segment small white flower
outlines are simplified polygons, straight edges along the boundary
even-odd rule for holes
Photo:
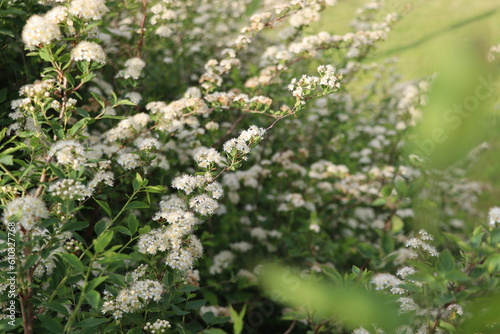
[[[94,61],[98,63],[105,64],[107,60],[107,56],[102,47],[98,44],[94,42],[84,41],[80,41],[71,52],[71,58],[75,61]]]

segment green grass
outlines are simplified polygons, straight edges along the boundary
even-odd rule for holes
[[[380,44],[373,58],[378,60],[390,57],[399,57],[399,70],[405,79],[419,78],[437,71],[459,53],[464,44],[479,48],[484,51],[492,45],[500,44],[500,0],[386,0],[386,8],[382,13],[387,13],[393,10],[402,13],[402,19],[396,23],[387,40]],[[321,21],[310,27],[311,31],[327,31],[334,34],[346,33],[349,29],[349,23],[356,9],[364,4],[366,0],[340,0],[337,5],[326,10]]]

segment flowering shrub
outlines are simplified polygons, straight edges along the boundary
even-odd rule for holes
[[[0,200],[3,208],[1,237],[2,265],[2,329],[9,332],[96,333],[237,333],[282,332],[425,333],[498,330],[498,321],[491,316],[498,302],[485,296],[498,294],[500,208],[491,208],[488,223],[478,224],[469,239],[462,236],[468,221],[481,215],[474,204],[487,186],[465,178],[465,166],[478,157],[486,145],[478,146],[467,159],[443,172],[429,168],[426,157],[408,150],[412,130],[420,121],[434,77],[402,85],[392,73],[391,62],[373,63],[366,61],[378,42],[386,38],[398,15],[384,11],[382,1],[370,1],[358,10],[349,34],[308,33],[306,27],[319,20],[321,11],[336,4],[335,0],[259,1],[138,1],[70,0],[11,2],[4,13],[14,49],[22,46],[32,61],[26,64],[26,82],[10,102],[9,121],[0,133]],[[270,280],[275,301],[292,306],[284,309],[257,289],[258,281],[271,271],[260,265],[264,259],[275,259],[302,268],[301,278],[327,280],[353,288],[352,294],[376,307],[378,300],[388,304],[387,310],[405,321],[386,322],[383,310],[364,320],[354,311],[342,312],[342,303],[309,305],[305,299],[275,298],[278,292],[294,294],[302,283],[298,276],[282,277],[282,283]],[[427,209],[438,204],[443,208],[429,233],[419,227]],[[437,245],[431,234],[444,232]],[[4,91],[3,95],[5,101],[15,93]],[[22,26],[14,24],[16,17],[24,20]],[[369,83],[362,93],[357,87]],[[495,48],[488,57],[494,61]]]

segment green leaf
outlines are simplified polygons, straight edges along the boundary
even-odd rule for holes
[[[113,231],[107,231],[102,233],[98,238],[93,241],[94,246],[97,253],[102,253],[111,241],[112,240],[114,235]]]
[[[361,269],[358,267],[354,265],[353,265],[351,269],[354,274],[358,276],[361,274]]]
[[[110,319],[102,318],[88,318],[90,319],[86,319],[77,323],[77,327],[84,328],[90,328],[97,327],[97,326],[110,321]]]
[[[38,255],[29,255],[26,259],[25,263],[23,265],[23,270],[25,271],[33,266],[40,258],[40,256]]]
[[[268,265],[263,268],[261,277],[263,286],[267,292],[275,296],[286,296],[285,303],[294,307],[300,307],[304,305],[309,305],[318,317],[326,318],[333,317],[345,325],[346,330],[352,330],[358,327],[372,326],[374,324],[389,333],[395,332],[396,328],[405,323],[405,317],[400,315],[396,296],[388,296],[381,293],[368,291],[358,286],[354,282],[351,286],[344,284],[340,285],[303,279],[296,273],[292,273],[289,269],[276,265]],[[353,266],[353,272],[357,274],[362,273],[360,269]]]
[[[40,48],[39,54],[38,52],[40,58],[45,61],[50,62],[52,61],[52,56],[51,56],[46,48],[42,48],[41,50]]]
[[[132,235],[130,231],[126,228],[122,226],[116,226],[111,229],[111,230],[116,231],[125,235],[130,236]]]
[[[61,324],[56,320],[47,314],[41,314],[37,315],[38,319],[41,323],[42,327],[53,333],[59,334],[64,332],[64,330]]]
[[[115,105],[115,106],[122,105],[128,105],[135,106],[136,104],[131,101],[125,99],[118,101]]]
[[[93,290],[92,290],[85,293],[85,297],[87,301],[94,309],[98,309],[101,299],[100,295],[97,291]]]
[[[382,236],[382,250],[383,250],[385,254],[387,254],[391,253],[394,249],[394,240],[392,236],[390,234],[386,233]]]
[[[7,95],[8,91],[7,88],[4,88],[0,90],[0,103],[2,103],[7,99]]]
[[[88,122],[88,119],[86,118],[82,118],[84,119],[81,119],[73,125],[71,129],[69,131],[70,134],[74,136],[78,131],[86,126]]]
[[[185,311],[184,311],[177,306],[175,305],[171,305],[172,307],[172,309],[175,315],[181,316],[189,314],[191,312]]]
[[[144,332],[142,328],[143,327],[137,327],[133,328],[127,331],[127,334],[143,334]]]
[[[130,202],[126,205],[125,210],[142,209],[146,209],[150,207],[148,204],[138,201],[133,201],[131,202]]]
[[[370,204],[373,206],[382,206],[386,204],[386,199],[384,198],[379,198],[375,200]]]
[[[102,232],[106,230],[109,224],[110,223],[104,220],[100,220],[95,224],[94,229],[96,233],[97,236],[99,236]]]
[[[102,277],[97,277],[93,279],[89,282],[85,288],[85,289],[89,291],[95,289],[101,284],[109,277],[107,276],[100,276]]]
[[[12,37],[15,37],[14,31],[13,33],[11,30],[1,28],[0,30],[0,34],[5,35]],[[2,102],[4,101],[0,101],[0,103]]]
[[[112,215],[111,210],[108,204],[105,202],[100,201],[95,198],[94,199],[99,206],[104,210],[109,217],[113,216]]]
[[[138,173],[136,173],[136,176],[134,180],[133,181],[133,187],[134,191],[136,191],[143,185],[144,181],[144,180],[140,174]]]
[[[438,272],[439,273],[446,277],[446,274],[454,269],[455,269],[455,261],[451,253],[447,248],[445,251],[444,251],[440,254],[436,263],[436,268]]]
[[[140,227],[138,231],[140,235],[148,233],[151,231],[151,227],[148,225],[146,226],[145,226],[141,228]]]
[[[0,156],[0,164],[6,165],[9,166],[13,165],[13,156],[11,155]]]
[[[79,231],[89,226],[89,223],[85,221],[83,221],[73,220],[68,222],[63,226],[62,230],[63,232],[68,231]]]
[[[386,197],[390,196],[391,193],[393,188],[392,185],[386,184],[388,185],[383,186],[380,193],[382,197]]]
[[[53,164],[49,164],[49,167],[54,174],[59,178],[61,179],[65,179],[66,177],[66,176],[60,168]]]
[[[493,246],[500,244],[500,228],[495,228],[491,233],[491,242]]]
[[[68,310],[64,306],[62,302],[59,302],[53,301],[51,302],[43,303],[42,306],[57,312],[64,315],[69,316],[69,314]]]
[[[229,309],[233,323],[233,334],[239,334],[241,333],[243,329],[244,321],[243,321],[246,311],[246,307],[247,305],[245,304],[242,309],[240,313],[233,309],[232,305],[230,305]]]
[[[404,228],[404,222],[399,216],[395,215],[394,214],[391,218],[391,228],[392,232],[396,233],[400,231]]]
[[[227,334],[227,332],[221,329],[215,328],[210,328],[205,330],[201,333],[208,334]]]
[[[198,309],[205,305],[207,301],[208,300],[202,299],[198,300],[188,301],[186,304],[186,310],[194,309]]]
[[[90,116],[88,112],[84,109],[80,108],[77,108],[78,115],[79,113],[82,117],[86,118],[90,118]]]
[[[137,231],[139,223],[139,221],[135,215],[134,214],[130,214],[127,219],[127,225],[131,235],[134,235]]]
[[[65,253],[58,253],[59,256],[79,272],[83,272],[84,270],[84,266],[80,260],[73,254]]]
[[[199,290],[200,288],[196,286],[190,285],[184,285],[177,289],[178,292],[190,292]]]
[[[395,179],[395,187],[399,197],[404,197],[407,195],[408,191],[408,187],[405,181],[402,177],[398,176]]]

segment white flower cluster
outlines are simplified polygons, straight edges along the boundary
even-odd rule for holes
[[[218,151],[213,148],[200,147],[195,151],[194,158],[196,162],[199,167],[205,169],[209,169],[216,165],[218,166],[222,163],[224,159]]]
[[[124,65],[125,65],[125,69],[118,72],[117,77],[121,77],[125,79],[132,78],[136,80],[141,76],[142,72],[142,71],[146,65],[145,61],[140,58],[136,57],[127,60]]]
[[[74,169],[78,169],[86,163],[87,159],[85,152],[85,149],[83,145],[73,140],[60,140],[53,144],[50,149],[48,155],[50,157],[55,157],[57,161],[57,164],[69,166]]]
[[[340,80],[342,76],[337,76],[335,73],[335,68],[330,65],[321,65],[317,69],[321,77],[303,75],[299,80],[293,78],[291,82],[287,87],[291,92],[293,96],[299,100],[301,104],[305,104],[305,98],[309,95],[319,86],[323,88],[323,93],[332,93],[340,88]]]
[[[439,254],[439,253],[434,246],[431,245],[427,242],[433,240],[432,236],[428,234],[428,232],[422,229],[418,232],[418,237],[414,238],[412,238],[406,243],[406,247],[408,247],[414,249],[420,249],[426,252],[431,256],[436,256],[436,258]]]
[[[392,293],[398,294],[402,294],[406,291],[405,290],[398,287],[401,284],[403,284],[403,281],[391,274],[385,273],[377,273],[372,277],[371,282],[375,285],[375,289],[378,290],[382,290],[388,288],[390,288]]]
[[[202,114],[208,112],[208,107],[200,97],[188,97],[187,98],[183,98],[173,101],[167,105],[165,102],[157,101],[148,103],[145,108],[150,111],[152,119],[157,123],[157,129],[169,133],[180,132],[186,125],[192,128],[197,128],[199,124],[198,118],[193,116],[186,116],[182,117],[183,110],[186,110],[190,113]],[[204,129],[196,129],[203,131],[199,133],[204,134]]]
[[[329,91],[334,91],[340,88],[340,82],[341,76],[337,76],[335,73],[336,69],[330,65],[322,65],[317,68],[317,70],[321,77],[319,84],[325,89]]]
[[[218,253],[218,254],[213,257],[213,263],[211,267],[209,269],[210,274],[215,275],[213,274],[218,274],[222,273],[223,269],[227,268],[228,266],[232,264],[236,257],[232,252],[228,250],[225,250]]]
[[[38,221],[42,218],[48,218],[49,212],[44,202],[39,198],[28,195],[24,197],[18,197],[9,202],[6,206],[4,210],[3,220],[5,225],[9,227],[9,223],[16,223],[16,230],[20,231],[21,230],[29,231],[35,228]]]
[[[331,177],[341,177],[347,175],[349,171],[348,167],[344,165],[336,165],[329,161],[324,160],[320,160],[312,164],[308,176],[314,179],[325,179]]]
[[[500,207],[491,207],[489,211],[489,224],[494,227],[500,224]]]
[[[106,54],[103,49],[100,45],[94,42],[86,41],[80,41],[74,48],[71,52],[71,58],[75,61],[86,61],[90,62],[92,61],[103,64],[107,63],[107,58]]]
[[[159,333],[165,333],[167,329],[169,329],[171,326],[169,322],[170,321],[158,319],[153,323],[147,322],[146,324],[143,328],[144,330],[154,334]]]
[[[121,290],[117,295],[115,299],[113,299],[109,292],[105,289],[104,296],[105,300],[102,307],[102,313],[111,313],[115,319],[120,319],[124,313],[131,313],[143,308],[149,300],[159,301],[165,291],[164,290],[161,283],[147,279],[145,280],[136,280],[131,283],[129,287]]]
[[[139,167],[143,166],[143,161],[142,161],[140,156],[134,153],[128,153],[122,152],[118,155],[117,159],[117,163],[122,166],[125,170],[132,170]]]
[[[56,22],[53,17],[44,15],[45,16],[33,15],[27,20],[26,24],[23,29],[22,34],[22,38],[25,45],[30,49],[34,49],[42,44],[50,44],[52,41],[60,39],[62,36],[57,20]]]
[[[229,154],[246,154],[250,152],[250,146],[257,142],[261,140],[264,135],[266,130],[262,128],[259,128],[253,124],[249,129],[242,131],[238,138],[234,138],[224,143],[223,148],[224,151]]]
[[[137,105],[138,104],[142,101],[142,95],[138,92],[132,91],[125,94],[125,98],[129,99],[132,102]]]
[[[166,260],[166,264],[175,269],[185,271],[192,268],[194,260],[202,256],[203,250],[201,243],[197,237],[191,234],[195,225],[200,222],[193,213],[189,211],[185,202],[177,196],[171,196],[160,202],[160,210],[152,219],[166,222],[170,225],[153,230],[149,233],[141,236],[138,243],[139,251],[146,254],[154,255],[160,252],[168,251]]]
[[[230,248],[234,250],[240,252],[245,253],[247,252],[253,248],[253,246],[252,244],[248,242],[243,241],[241,242],[231,243],[230,246]]]
[[[68,9],[71,15],[81,18],[88,21],[93,20],[100,20],[109,10],[106,5],[104,0],[72,0]]]
[[[92,195],[93,190],[83,184],[79,181],[76,181],[72,179],[64,179],[55,182],[49,186],[49,192],[54,196],[56,196],[66,200],[68,199],[75,200],[82,200]]]
[[[87,187],[93,192],[94,189],[101,183],[103,183],[109,187],[112,187],[114,182],[114,176],[113,172],[109,171],[107,171],[99,170],[94,176],[94,178],[88,183]]]
[[[160,149],[162,145],[159,140],[155,139],[157,138],[147,137],[149,138],[139,138],[134,141],[134,145],[140,150],[145,151],[158,150]]]
[[[303,207],[306,203],[301,193],[287,193],[280,196],[279,195],[279,199],[283,202],[278,206],[277,211],[284,212],[292,211],[298,208]]]

